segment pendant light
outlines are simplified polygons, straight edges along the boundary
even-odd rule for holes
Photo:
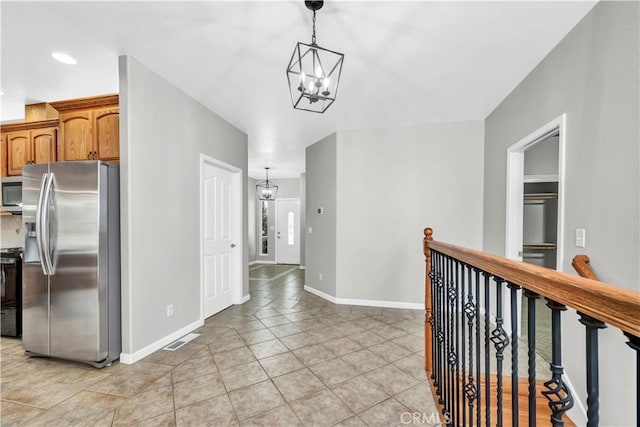
[[[269,181],[268,175],[269,167],[265,167],[266,173],[266,180],[258,183],[256,186],[256,190],[259,200],[264,201],[275,200],[277,196],[278,186]]]
[[[293,106],[296,109],[320,113],[324,113],[335,101],[342,69],[344,54],[320,47],[316,42],[316,11],[323,7],[324,1],[305,1],[305,6],[313,12],[313,27],[311,44],[298,42],[293,51],[287,70],[287,78]]]

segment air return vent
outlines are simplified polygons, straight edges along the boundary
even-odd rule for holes
[[[162,349],[165,350],[170,351],[174,351],[180,348],[185,345],[189,342],[200,336],[200,334],[192,333],[189,334],[171,343]]]

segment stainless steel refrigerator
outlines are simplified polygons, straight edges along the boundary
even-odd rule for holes
[[[119,357],[121,349],[119,182],[119,169],[117,165],[96,161],[75,161],[23,166],[23,222],[25,234],[23,261],[23,345],[27,354],[60,358],[85,362],[97,367],[106,366]]]

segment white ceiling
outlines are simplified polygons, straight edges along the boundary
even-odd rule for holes
[[[1,2],[1,43],[0,84],[3,91],[1,121],[21,119],[23,104],[118,92],[117,55],[133,56],[249,135],[249,176],[262,178],[264,165],[272,166],[271,177],[297,177],[304,169],[304,148],[336,130],[410,125],[418,123],[484,119],[596,3],[592,1],[554,2],[422,2],[328,1],[317,17],[317,44],[346,54],[337,101],[323,114],[293,110],[284,72],[296,41],[310,42],[311,14],[299,0],[279,2]],[[62,51],[78,59],[78,66],[64,65],[50,58],[51,51]]]

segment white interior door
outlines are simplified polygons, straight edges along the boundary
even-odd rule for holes
[[[233,173],[207,161],[203,161],[202,178],[202,233],[203,245],[202,250],[203,300],[204,319],[228,307],[234,303],[234,280],[238,280],[235,268],[237,264],[238,250],[236,243],[238,238],[235,234],[236,228],[235,222],[242,218],[242,212],[234,212],[234,199],[238,190]]]
[[[300,258],[300,200],[276,199],[277,220],[276,239],[276,247],[277,263],[282,264],[300,264]]]

